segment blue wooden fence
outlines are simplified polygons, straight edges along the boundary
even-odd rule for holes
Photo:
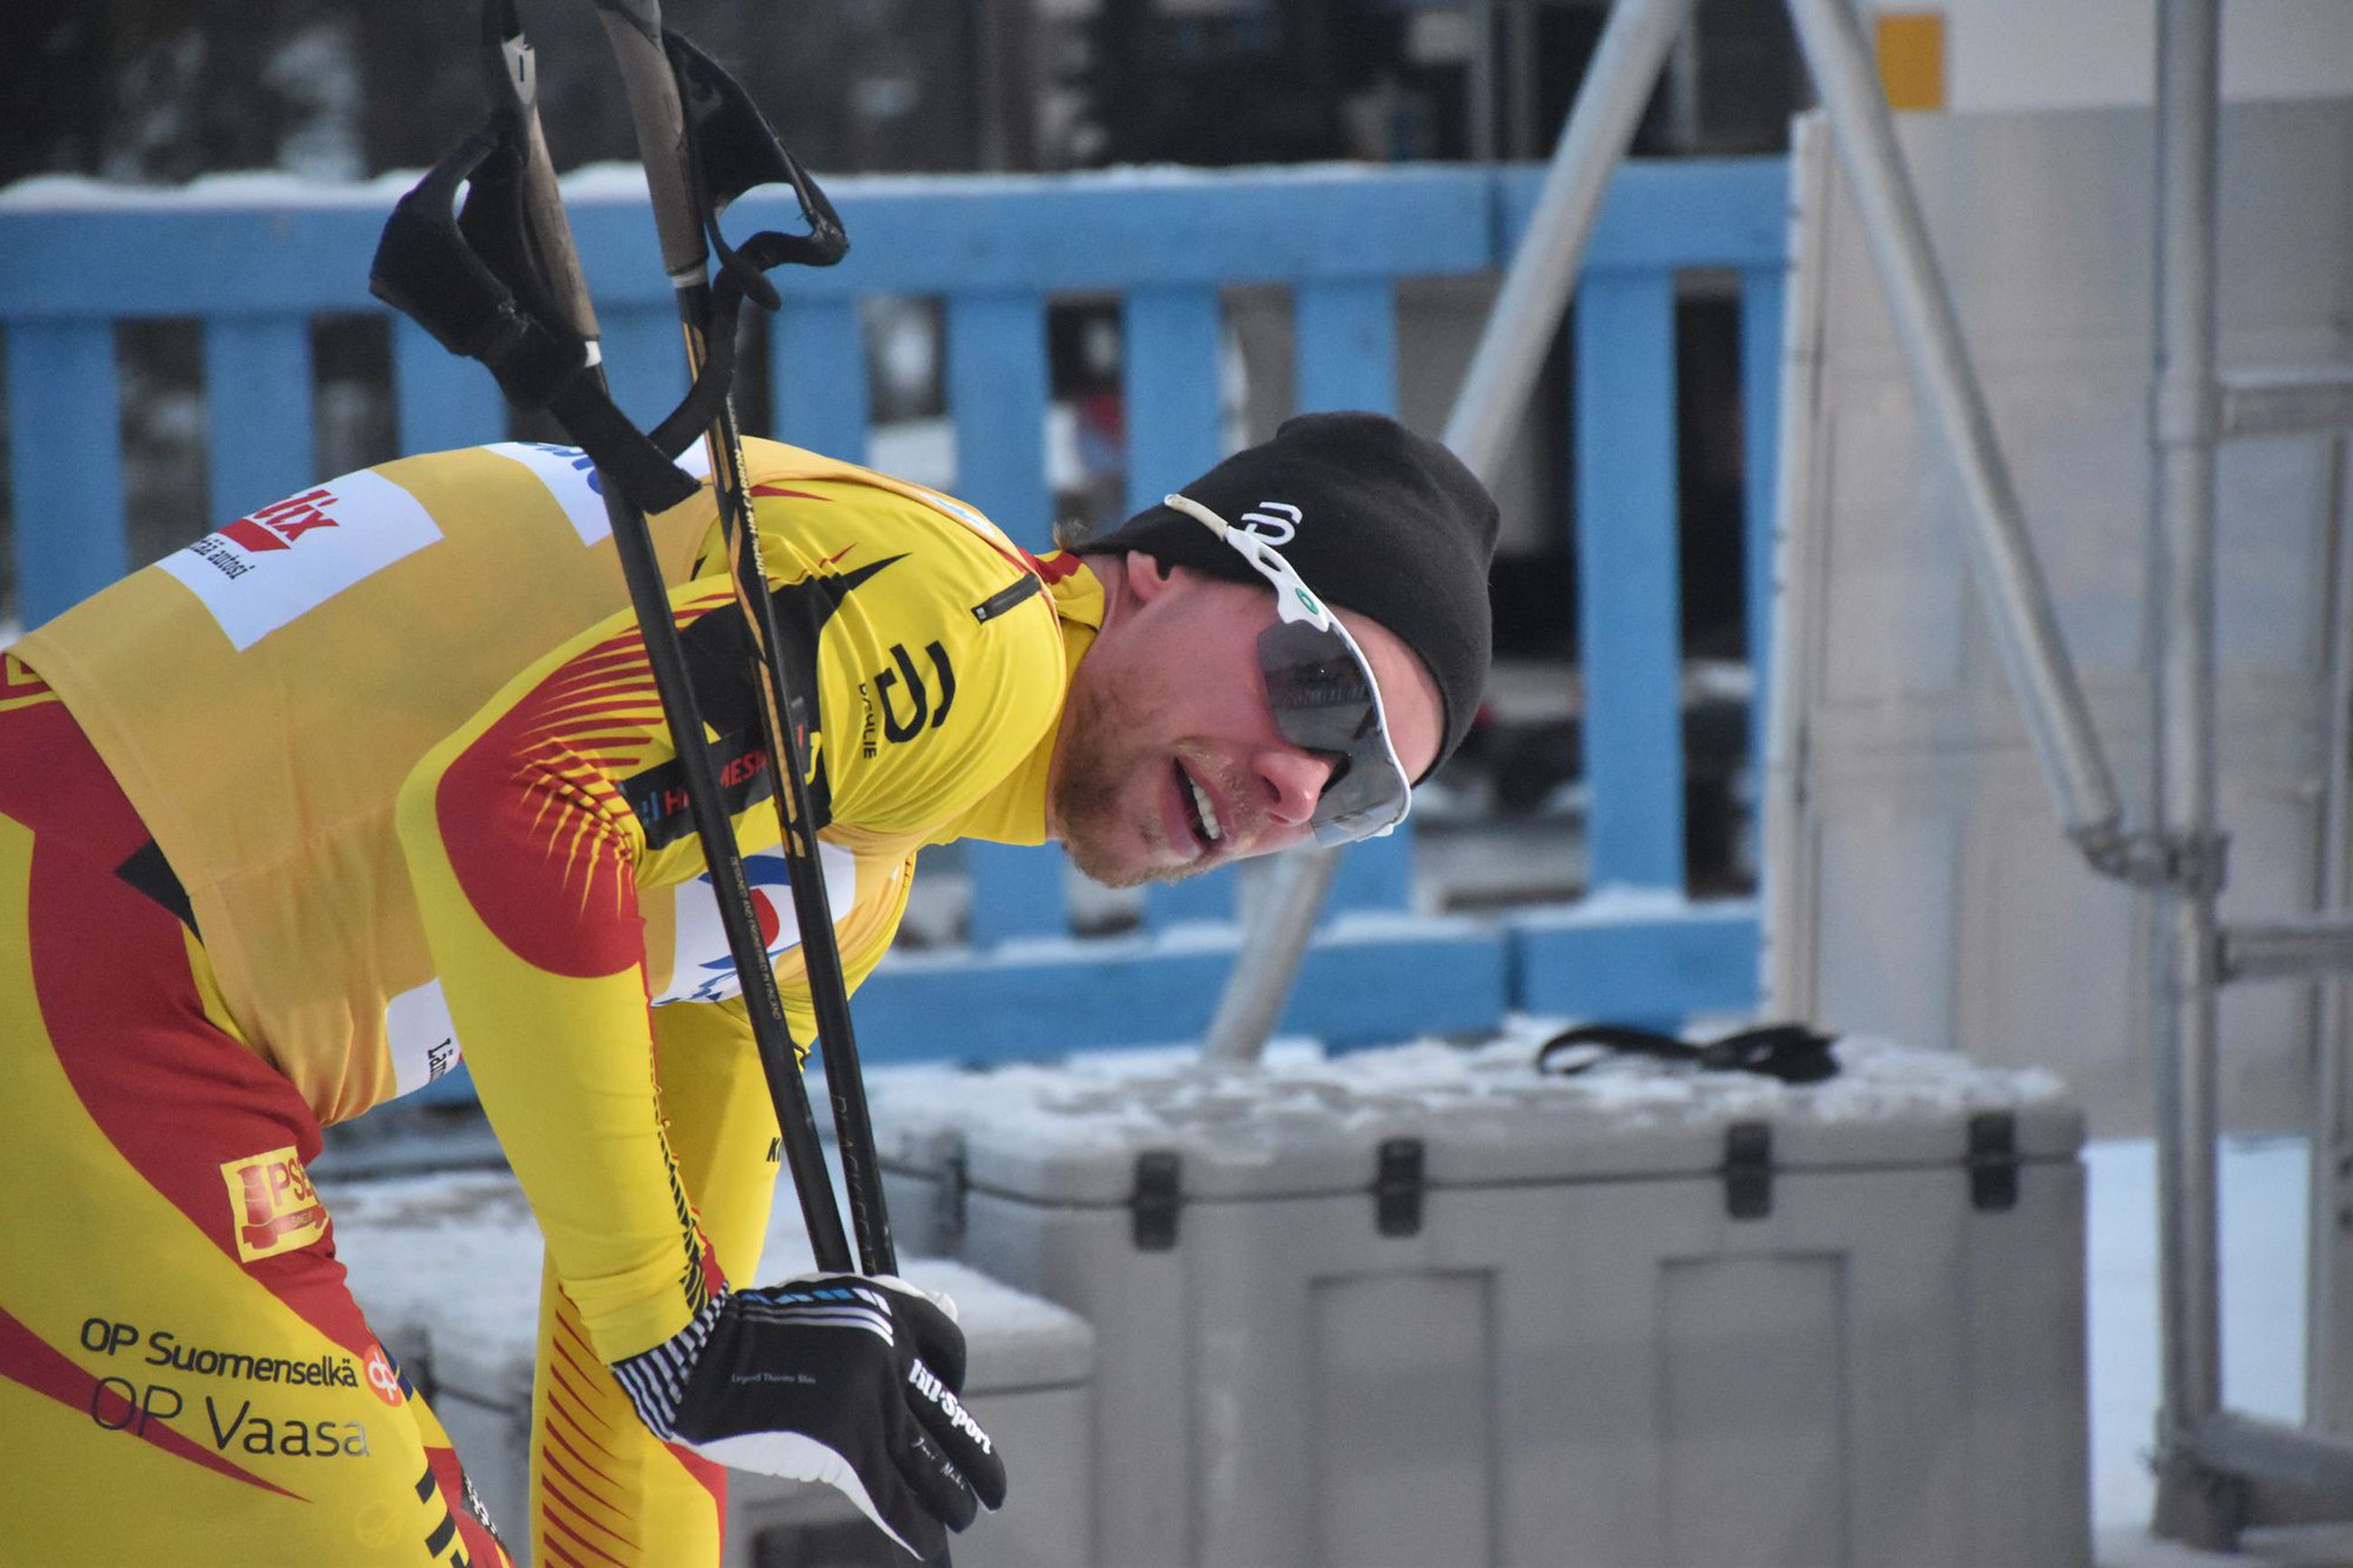
[[[832,190],[855,244],[840,268],[777,274],[787,301],[773,332],[769,393],[780,438],[858,459],[870,437],[858,300],[873,293],[941,298],[959,492],[1035,547],[1052,517],[1043,450],[1050,296],[1107,292],[1122,300],[1128,501],[1141,507],[1219,458],[1219,289],[1245,283],[1287,286],[1293,299],[1300,406],[1397,408],[1396,286],[1401,279],[1493,270],[1505,263],[1527,220],[1540,172],[1430,167],[838,183]],[[1498,921],[1412,916],[1408,909],[1409,833],[1353,850],[1335,910],[1312,948],[1283,1027],[1342,1044],[1489,1026],[1511,1009],[1664,1020],[1753,1000],[1758,934],[1751,903],[1683,904],[1672,302],[1679,270],[1735,269],[1742,279],[1750,582],[1767,581],[1787,181],[1778,159],[1630,165],[1606,200],[1575,308],[1575,464],[1593,886],[1638,891]],[[0,194],[0,293],[20,612],[29,626],[126,569],[115,331],[136,317],[195,318],[202,323],[212,513],[226,520],[314,480],[310,324],[315,315],[374,310],[364,279],[389,195],[241,185],[144,195],[39,184]],[[1085,1045],[1186,1039],[1203,1031],[1240,941],[1230,873],[1150,894],[1140,934],[1086,942],[1069,938],[1060,853],[973,846],[974,945],[961,952],[894,954],[860,993],[860,1034],[873,1059],[1014,1057]],[[683,389],[671,302],[641,198],[588,183],[569,195],[618,396],[640,418],[659,413]],[[488,375],[399,319],[391,329],[399,447],[420,451],[504,437],[505,408]],[[732,231],[789,222],[782,203],[754,195],[730,220]],[[1767,595],[1751,593],[1751,649],[1762,668]]]

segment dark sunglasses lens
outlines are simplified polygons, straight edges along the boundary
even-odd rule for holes
[[[1278,730],[1291,744],[1340,760],[1317,805],[1314,818],[1318,826],[1345,825],[1361,818],[1361,831],[1371,831],[1395,819],[1403,803],[1404,783],[1388,761],[1368,678],[1343,638],[1303,623],[1280,623],[1262,633],[1257,645]]]
[[[1285,739],[1306,750],[1345,754],[1375,732],[1374,700],[1365,674],[1339,637],[1303,623],[1280,623],[1261,634],[1258,648],[1271,705]]]
[[[1405,798],[1403,783],[1383,758],[1358,755],[1345,773],[1332,782],[1319,800],[1313,819],[1317,828],[1337,826],[1349,828],[1353,837],[1388,826],[1401,815]]]

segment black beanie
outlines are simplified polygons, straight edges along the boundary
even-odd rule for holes
[[[1301,415],[1283,423],[1271,441],[1233,454],[1181,490],[1237,526],[1252,510],[1296,509],[1295,532],[1289,542],[1272,541],[1311,589],[1331,603],[1372,618],[1402,640],[1431,672],[1443,701],[1443,741],[1432,771],[1462,742],[1482,700],[1491,658],[1492,636],[1487,579],[1499,526],[1497,507],[1482,485],[1451,452],[1384,416],[1366,411]],[[1268,582],[1249,561],[1201,522],[1163,503],[1080,545],[1086,553],[1136,551],[1226,580],[1264,587]]]

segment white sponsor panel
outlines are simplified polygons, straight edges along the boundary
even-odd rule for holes
[[[530,442],[506,442],[489,446],[487,450],[518,463],[538,479],[564,512],[583,543],[593,544],[609,535],[610,528],[598,479],[589,458],[577,447]]]
[[[213,615],[234,647],[241,651],[368,576],[442,538],[437,524],[415,497],[376,471],[364,470],[345,475],[237,520],[160,562],[163,570],[187,586]]]
[[[593,544],[609,536],[610,527],[599,478],[590,458],[578,447],[533,442],[508,442],[491,445],[486,449],[521,464],[541,481],[565,513],[583,543]],[[709,477],[708,455],[702,441],[696,441],[676,459],[680,468],[696,479]]]
[[[394,998],[386,1008],[386,1037],[396,1074],[396,1095],[406,1095],[446,1075],[457,1066],[462,1055],[440,983],[436,979]]]
[[[653,1000],[655,1006],[683,1001],[715,1001],[735,997],[742,988],[732,960],[710,878],[706,873],[675,889],[675,933],[670,984]],[[771,962],[801,941],[785,858],[774,850],[744,856],[744,866]],[[849,851],[820,841],[819,858],[831,909],[838,921],[851,907],[857,896],[857,861]]]

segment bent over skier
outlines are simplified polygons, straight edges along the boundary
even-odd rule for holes
[[[960,1403],[964,1341],[944,1305],[893,1279],[835,1274],[752,1289],[775,1181],[776,1125],[589,466],[573,449],[514,443],[407,458],[334,479],[237,521],[31,632],[0,657],[0,1150],[16,1215],[0,1275],[0,1445],[11,1552],[45,1563],[504,1562],[437,1421],[378,1343],[345,1287],[329,1216],[304,1172],[332,1125],[466,1065],[547,1240],[532,1431],[535,1562],[716,1562],[727,1466],[833,1484],[907,1551],[924,1556],[1005,1492],[1002,1462]],[[1032,558],[967,506],[921,487],[775,443],[748,442],[754,500],[789,673],[814,700],[809,779],[842,963],[854,984],[889,946],[922,848],[960,837],[1063,845],[1083,870],[1112,884],[1174,878],[1287,846],[1385,832],[1467,730],[1486,675],[1493,502],[1451,455],[1378,415],[1305,416],[1095,542]],[[813,1032],[773,812],[744,643],[708,489],[651,521],[736,837],[770,900],[764,929],[797,1041]]]

